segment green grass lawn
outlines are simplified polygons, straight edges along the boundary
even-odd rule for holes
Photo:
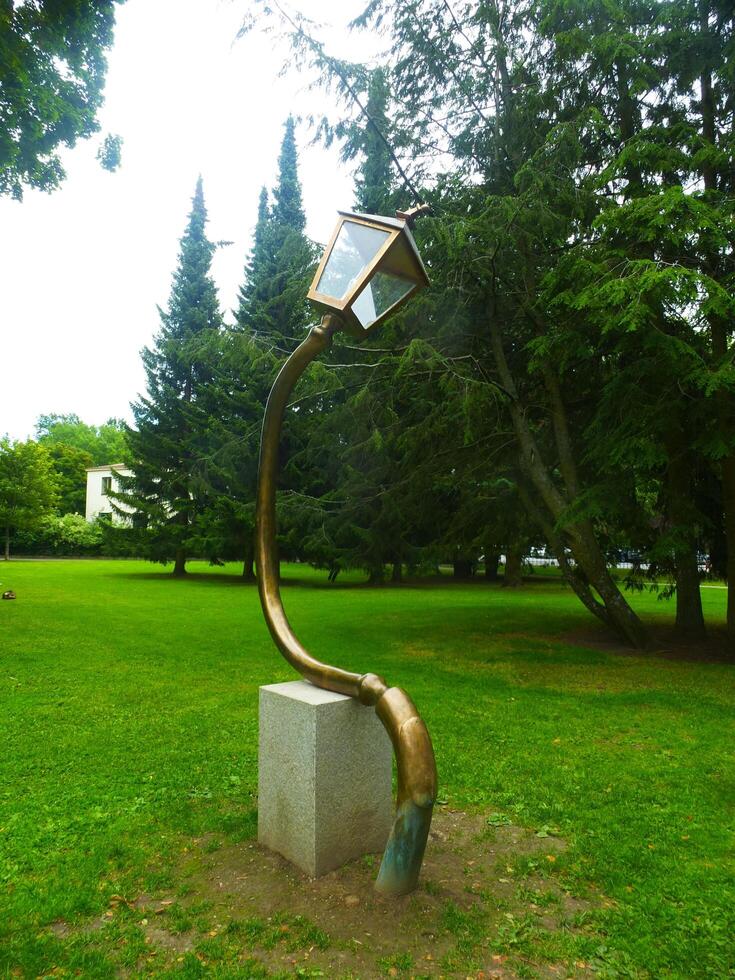
[[[411,692],[432,732],[438,761],[441,799],[454,808],[482,812],[567,841],[554,864],[533,873],[554,876],[572,894],[604,894],[605,900],[562,949],[565,956],[591,963],[601,977],[735,977],[735,778],[735,668],[729,665],[633,655],[572,637],[594,635],[598,628],[574,597],[552,578],[539,576],[527,588],[513,591],[478,583],[366,588],[347,574],[334,586],[304,566],[289,566],[283,597],[296,631],[319,658],[355,671],[374,671]],[[207,967],[190,955],[160,968],[145,958],[142,935],[122,903],[103,940],[83,926],[122,896],[176,889],[180,858],[193,839],[210,834],[229,843],[252,839],[256,827],[257,686],[295,677],[273,647],[261,618],[256,591],[225,570],[192,564],[200,573],[175,582],[164,569],[143,563],[106,561],[0,563],[2,587],[16,590],[17,601],[0,603],[0,976],[78,975],[103,978],[124,972],[230,976],[257,975],[212,956]],[[632,599],[646,620],[669,621],[673,608],[648,594]],[[703,589],[706,616],[713,623],[724,618],[726,591]],[[465,942],[468,965],[483,939],[481,926]],[[512,873],[521,885],[529,870],[520,858]]]

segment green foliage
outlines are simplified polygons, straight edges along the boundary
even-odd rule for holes
[[[392,134],[388,116],[389,90],[385,71],[378,66],[370,75],[366,108],[368,120],[361,120],[352,126],[350,131],[344,134],[343,157],[348,160],[359,157],[359,165],[356,177],[356,211],[375,214],[389,214],[391,210],[389,202],[393,182],[392,161],[386,142],[390,143]]]
[[[292,350],[300,340],[311,314],[306,305],[305,298],[313,270],[315,256],[313,247],[304,234],[305,221],[298,170],[298,160],[295,139],[295,122],[291,116],[286,122],[278,163],[278,178],[272,193],[274,204],[270,207],[266,188],[261,189],[252,249],[245,266],[245,280],[239,295],[239,305],[235,315],[238,327],[259,336],[263,344],[275,345],[281,352]]]
[[[46,448],[53,466],[57,490],[56,510],[59,515],[85,514],[86,504],[86,470],[91,467],[123,462],[127,459],[128,451],[125,423],[121,420],[113,418],[98,426],[85,423],[75,414],[62,415],[51,414],[40,416],[36,424],[36,438],[38,443]],[[55,553],[54,538],[44,534],[41,539],[44,543],[40,549],[46,553]],[[20,544],[24,549],[39,550],[33,540],[24,538]]]
[[[63,0],[53,3],[17,3],[7,0],[0,7],[0,74],[4,94],[0,102],[0,192],[21,200],[24,187],[34,187],[49,191],[55,189],[65,177],[58,150],[64,146],[73,147],[77,140],[87,138],[98,130],[97,113],[103,102],[102,93],[107,66],[105,53],[112,43],[116,0]],[[114,160],[113,144],[107,138],[103,164]]]
[[[41,526],[41,530],[56,545],[56,554],[91,554],[98,553],[102,542],[102,529],[99,523],[88,522],[81,514],[66,513],[58,517],[54,516],[46,518]]]
[[[115,172],[121,165],[121,156],[123,139],[118,135],[108,133],[105,137],[97,152],[96,156],[102,167],[109,172]]]
[[[113,418],[98,426],[85,423],[75,414],[62,415],[52,414],[40,416],[36,424],[36,440],[46,446],[54,453],[53,447],[60,446],[72,448],[89,455],[92,459],[88,466],[102,466],[126,461],[128,452],[125,423],[121,420]]]
[[[30,530],[37,526],[52,509],[56,501],[56,484],[52,462],[46,448],[33,441],[11,443],[7,438],[0,440],[0,526],[5,532],[5,558],[9,558],[9,540],[10,530]]]
[[[386,212],[409,203],[393,172],[390,142],[435,212],[414,230],[434,284],[360,348],[340,343],[303,380],[285,426],[281,548],[331,570],[360,565],[377,581],[390,561],[395,572],[444,558],[470,569],[480,553],[507,552],[517,564],[525,548],[545,541],[586,608],[634,646],[646,644],[645,632],[609,566],[618,549],[634,549],[647,560],[652,574],[672,577],[681,614],[703,634],[697,554],[704,551],[735,580],[735,374],[732,369],[733,278],[732,249],[732,12],[719,2],[546,0],[511,5],[375,0],[355,26],[385,29],[388,45],[384,64],[373,70],[329,58],[302,25],[292,33],[297,64],[311,64],[351,99],[356,92],[368,110],[322,124],[322,133],[343,139],[343,156],[357,162],[357,207]],[[269,381],[313,318],[304,301],[315,253],[305,238],[293,118],[286,121],[275,188],[262,192],[234,330],[210,335],[198,351],[208,370],[188,413],[197,431],[190,453],[188,541],[212,558],[240,554],[249,568],[257,430]]]
[[[298,175],[298,161],[295,137],[295,121],[290,115],[285,124],[285,129],[278,161],[278,180],[273,192],[274,200],[272,218],[278,234],[285,234],[289,231],[303,233],[306,221],[303,208],[301,187]]]
[[[248,306],[252,303],[259,286],[266,277],[272,260],[270,235],[271,231],[271,220],[268,193],[267,188],[262,186],[259,197],[256,223],[254,231],[252,248],[245,265],[245,281],[239,292],[239,308],[237,316],[238,323],[241,327],[246,325],[246,313]]]
[[[244,577],[253,578],[253,543],[256,482],[263,409],[273,379],[281,361],[249,331],[227,330],[211,337],[208,356],[212,369],[211,377],[199,394],[199,411],[207,419],[200,431],[192,477],[192,487],[205,503],[195,522],[193,543],[198,552],[212,559],[242,559]]]
[[[167,309],[160,310],[161,328],[151,348],[145,348],[142,355],[147,381],[147,393],[131,406],[137,427],[126,429],[133,477],[120,477],[121,491],[111,498],[133,508],[148,530],[139,536],[139,543],[151,559],[165,562],[176,555],[176,574],[183,574],[187,548],[192,538],[192,527],[205,502],[194,492],[193,471],[201,451],[203,433],[209,421],[198,399],[212,378],[211,354],[222,324],[216,288],[209,269],[216,246],[206,238],[206,212],[201,177],[197,182],[186,229],[181,241],[179,257]]]
[[[723,527],[712,504],[710,472],[725,483],[720,494],[728,525],[735,528],[735,395],[731,386],[733,266],[732,215],[732,9],[717,2],[626,0],[614,3],[544,0],[540,3],[448,5],[441,0],[374,0],[357,20],[357,27],[384,30],[391,46],[383,71],[389,90],[398,94],[389,120],[381,120],[418,180],[425,177],[436,215],[419,234],[436,288],[425,313],[410,307],[402,321],[436,349],[434,382],[442,391],[456,435],[443,442],[442,409],[415,383],[408,395],[430,411],[423,442],[407,429],[404,412],[390,430],[426,458],[439,446],[447,450],[463,513],[498,476],[515,481],[529,516],[556,552],[573,557],[585,580],[574,583],[586,605],[634,644],[646,642],[641,627],[605,567],[605,556],[623,540],[668,563],[677,581],[677,603],[697,613],[696,555],[709,536],[713,552]],[[291,34],[297,57],[321,72],[328,82],[364,92],[369,75],[364,66],[333,63],[302,29]],[[347,137],[347,156],[369,145],[356,136],[367,123],[341,120],[330,132]],[[657,485],[656,503],[644,514],[636,488]],[[483,448],[465,469],[459,448],[475,438]],[[730,578],[735,580],[735,537],[729,537]],[[506,399],[494,399],[488,385],[494,382]],[[462,336],[445,329],[447,313]],[[735,639],[735,600],[730,618]]]
[[[274,204],[270,208],[267,188],[261,190],[252,247],[247,260],[234,326],[208,338],[209,377],[198,394],[198,410],[203,421],[197,446],[192,486],[205,502],[193,526],[195,547],[212,559],[242,557],[244,577],[253,578],[254,511],[260,431],[266,398],[286,351],[290,351],[302,338],[310,315],[305,299],[314,259],[313,248],[304,235],[305,220],[299,181],[294,119],[287,120],[278,163],[278,180],[272,192]],[[298,439],[291,430],[289,437],[292,448]]]
[[[60,515],[52,514],[43,517],[34,529],[19,532],[14,537],[15,549],[25,555],[32,554],[70,556],[93,556],[101,554],[104,537],[102,525],[98,522],[88,522],[81,513],[64,513]]]
[[[86,470],[94,465],[93,456],[88,452],[63,442],[56,442],[49,440],[40,440],[40,444],[46,447],[53,466],[57,489],[57,509],[60,514],[69,515],[84,515],[86,507]]]
[[[386,562],[392,565],[393,580],[401,580],[404,564],[411,568],[427,558],[427,548],[436,545],[446,521],[433,500],[427,498],[417,455],[425,454],[427,395],[415,378],[420,374],[403,320],[384,326],[377,338],[369,338],[358,347],[339,343],[314,371],[299,397],[299,419],[305,442],[290,454],[287,470],[300,493],[285,499],[283,509],[292,529],[288,541],[290,552],[329,570],[333,579],[343,568],[365,568],[373,584],[383,580]],[[356,177],[358,210],[389,214],[393,198],[390,156],[377,131],[389,133],[389,91],[383,71],[371,73],[368,83],[368,109],[372,122],[361,119],[341,131],[345,138],[344,157],[358,160]],[[424,440],[416,455],[408,451],[416,426],[424,426]]]

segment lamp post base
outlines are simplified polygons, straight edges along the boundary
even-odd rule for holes
[[[284,856],[307,874],[316,878],[364,854],[383,852],[394,819],[391,784],[392,754],[391,742],[374,711],[350,697],[316,687],[304,680],[261,687],[259,711],[259,777],[258,842]]]

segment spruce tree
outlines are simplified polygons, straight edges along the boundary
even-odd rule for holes
[[[242,558],[244,579],[253,579],[254,506],[260,429],[267,395],[284,357],[304,336],[309,314],[305,298],[313,266],[314,250],[304,234],[305,221],[298,170],[294,119],[287,120],[278,163],[278,177],[270,207],[268,189],[261,188],[252,246],[245,263],[244,279],[235,316],[236,326],[219,336],[215,371],[200,404],[208,419],[207,440],[196,475],[208,504],[197,523],[198,543],[209,557]],[[284,439],[291,449],[300,441],[289,424]]]
[[[194,489],[204,505],[195,522],[197,550],[210,559],[242,560],[244,580],[253,580],[255,499],[261,426],[264,407],[270,387],[281,361],[248,330],[228,329],[212,338],[209,351],[213,367],[212,377],[199,395],[199,408],[207,426],[200,431],[202,441],[198,464],[194,472]]]
[[[285,129],[278,161],[278,181],[274,191],[273,221],[278,233],[285,236],[291,232],[303,234],[306,222],[303,206],[301,186],[298,174],[298,156],[295,138],[295,121],[290,115],[285,124]]]
[[[257,330],[257,322],[253,311],[259,301],[265,285],[272,273],[273,253],[270,234],[272,225],[267,187],[263,186],[261,190],[258,204],[257,219],[254,231],[252,248],[245,262],[244,281],[238,293],[239,304],[235,314],[236,323],[241,329]]]
[[[348,401],[346,415],[352,447],[345,455],[347,463],[345,478],[349,496],[353,503],[352,519],[361,532],[353,537],[356,546],[350,556],[350,564],[360,564],[367,569],[371,583],[381,582],[386,561],[391,561],[393,581],[401,580],[403,562],[411,563],[416,551],[410,543],[414,525],[410,508],[405,506],[407,495],[395,492],[395,488],[405,480],[404,453],[398,442],[403,428],[401,415],[406,408],[394,384],[398,355],[384,353],[398,342],[394,324],[388,323],[375,338],[368,338],[367,346],[382,349],[380,376],[382,383],[359,389]],[[390,215],[395,206],[392,191],[393,178],[391,157],[383,137],[390,139],[391,131],[388,114],[389,89],[383,68],[378,68],[371,73],[368,85],[367,118],[358,124],[352,146],[358,150],[361,158],[356,174],[356,210],[363,213]]]
[[[489,375],[503,388],[521,470],[544,533],[572,553],[578,572],[575,591],[590,610],[635,646],[646,643],[645,632],[607,566],[610,545],[638,535],[642,524],[659,531],[653,544],[668,557],[677,586],[678,624],[696,635],[702,622],[697,576],[697,548],[702,522],[696,502],[702,447],[721,468],[725,512],[730,498],[735,529],[733,430],[732,303],[732,3],[634,0],[613,2],[513,4],[501,18],[496,5],[470,5],[459,13],[436,0],[419,5],[380,4],[380,17],[391,18],[396,53],[392,78],[403,96],[397,118],[405,144],[410,137],[416,159],[452,168],[440,181],[444,262],[435,269],[467,310],[475,309],[486,338],[477,349],[478,385]],[[735,534],[730,548],[735,582]],[[377,15],[372,4],[364,21]]]
[[[273,192],[273,205],[269,209],[267,190],[261,191],[253,246],[245,267],[245,282],[240,291],[236,318],[239,328],[252,331],[263,344],[273,347],[280,352],[290,352],[302,338],[310,316],[305,299],[314,265],[315,250],[304,234],[305,220],[298,170],[298,157],[295,139],[295,122],[291,116],[286,122],[278,163],[278,176]]]
[[[358,211],[375,214],[389,214],[393,178],[391,156],[381,133],[387,138],[390,132],[390,127],[388,115],[389,89],[384,70],[378,67],[371,74],[368,88],[367,113],[371,121],[357,128],[357,139],[352,142],[362,152],[363,158],[356,177],[356,206]]]
[[[263,409],[274,370],[274,360],[266,344],[258,343],[259,332],[265,330],[266,321],[256,314],[272,272],[271,218],[268,191],[264,186],[260,193],[252,246],[245,263],[244,280],[239,292],[234,328],[226,328],[217,335],[212,356],[216,369],[199,402],[208,420],[206,436],[207,445],[202,447],[201,464],[197,471],[197,482],[207,502],[197,522],[197,544],[200,551],[212,561],[242,559],[242,576],[247,581],[254,580],[254,510],[260,430]]]
[[[271,214],[270,234],[272,238],[273,262],[268,310],[270,339],[278,350],[289,353],[300,343],[313,319],[313,313],[306,303],[306,295],[314,269],[315,250],[304,234],[305,220],[300,182],[298,176],[298,159],[295,138],[295,122],[290,116],[286,122],[278,163],[278,179],[273,191],[274,202]]]
[[[413,564],[416,557],[414,509],[406,490],[408,477],[402,445],[403,415],[411,409],[403,400],[403,386],[396,384],[399,356],[390,349],[402,346],[402,326],[392,321],[382,327],[375,338],[367,337],[359,348],[344,346],[322,360],[327,364],[336,360],[343,366],[333,372],[338,383],[341,375],[345,387],[332,391],[325,409],[308,421],[309,450],[302,457],[320,460],[312,474],[301,522],[312,560],[333,570],[349,566],[364,568],[373,584],[383,581],[385,563],[393,563],[393,580],[400,579],[403,563]],[[369,75],[367,109],[371,121],[360,119],[347,130],[343,152],[344,160],[357,160],[354,208],[360,212],[389,215],[395,207],[390,154],[378,131],[390,136],[388,112],[389,92],[385,74],[379,69]],[[319,497],[323,505],[316,510],[312,499]],[[371,365],[366,376],[365,365]]]
[[[210,361],[213,340],[221,329],[222,322],[216,288],[210,272],[215,246],[206,236],[206,215],[201,176],[197,182],[186,229],[180,243],[180,252],[167,310],[160,310],[161,326],[152,346],[143,350],[142,357],[147,379],[147,392],[131,405],[136,427],[127,429],[133,477],[122,479],[118,500],[136,508],[138,524],[146,523],[145,550],[149,559],[164,562],[174,559],[174,576],[184,575],[187,550],[191,545],[194,520],[205,503],[193,477],[202,450],[202,434],[207,428],[206,414],[201,396],[212,377]]]

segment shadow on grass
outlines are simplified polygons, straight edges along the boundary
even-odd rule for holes
[[[205,572],[187,572],[185,576],[176,577],[169,571],[164,569],[160,571],[115,573],[109,577],[136,581],[171,582],[182,584],[237,587],[256,590],[258,581],[245,579],[241,576],[236,574]],[[281,587],[296,587],[309,589],[342,590],[362,589],[367,588],[372,590],[377,587],[365,582],[354,582],[330,583],[326,580],[307,579],[288,575],[280,579]]]
[[[562,641],[571,645],[598,650],[621,656],[705,663],[735,663],[735,656],[731,648],[726,624],[708,624],[705,639],[691,639],[677,633],[675,626],[671,624],[648,623],[651,646],[645,650],[637,650],[624,645],[615,635],[592,623],[589,628],[578,629],[559,637]]]
[[[529,643],[544,643],[561,644],[580,651],[580,657],[591,652],[623,657],[719,664],[733,663],[735,659],[730,648],[725,625],[709,624],[706,639],[694,641],[678,636],[673,625],[665,625],[654,622],[648,622],[652,643],[646,651],[629,648],[602,625],[592,622],[581,628],[568,630],[563,616],[558,620],[550,617],[547,630],[536,632],[528,636]],[[467,580],[460,580],[444,575],[409,578],[397,583],[389,581],[378,584],[346,579],[334,583],[305,565],[306,575],[293,574],[292,565],[279,583],[284,590],[301,589],[310,591],[348,593],[362,592],[439,590],[449,592],[462,588],[471,588],[481,593],[503,595],[505,591],[502,581],[490,582],[480,576]],[[172,582],[191,587],[210,586],[256,590],[257,581],[243,579],[240,574],[206,570],[188,572],[182,578],[174,578],[170,569],[162,568],[149,571],[109,572],[108,576],[132,581],[157,583]],[[543,589],[569,591],[561,579],[544,576],[527,576],[522,588],[508,589],[507,596],[519,599],[529,598]],[[512,641],[519,639],[519,633],[513,621],[500,624],[499,634]],[[446,610],[449,617],[456,611],[458,632],[465,614],[463,610]],[[521,648],[511,654],[520,661],[531,655]],[[570,651],[566,654],[559,653],[561,665],[567,655],[573,663],[574,655]]]
[[[174,577],[171,572],[164,568],[158,571],[142,572],[121,572],[109,573],[108,577],[119,579],[128,579],[140,582],[148,581],[153,582],[175,582],[184,585],[188,583],[197,584],[235,586],[254,589],[257,584],[255,580],[248,580],[237,574],[222,574],[202,572],[189,572],[183,577]]]
[[[502,580],[492,582],[479,577],[469,579],[457,579],[444,575],[404,578],[400,583],[387,580],[380,583],[372,583],[366,580],[358,581],[344,579],[329,583],[324,571],[324,578],[304,577],[288,573],[280,578],[280,586],[335,591],[365,590],[372,591],[382,590],[455,588],[473,588],[482,591],[505,591]],[[175,578],[169,569],[162,569],[148,572],[112,572],[110,577],[131,579],[138,581],[171,581],[236,586],[254,589],[257,585],[256,579],[244,579],[241,575],[210,571],[194,572],[189,571],[183,576]],[[560,579],[530,576],[525,578],[523,587],[565,587],[565,583]],[[508,594],[522,595],[524,591],[513,588]]]

